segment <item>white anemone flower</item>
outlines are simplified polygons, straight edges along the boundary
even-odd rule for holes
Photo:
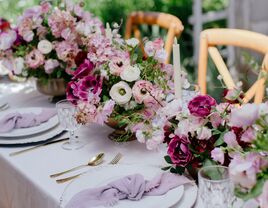
[[[52,43],[50,41],[46,40],[41,40],[38,44],[38,45],[37,47],[39,51],[43,54],[48,54],[52,51],[53,47]]]
[[[131,46],[132,48],[136,47],[139,43],[139,40],[135,38],[131,38],[127,40],[126,41],[127,45]]]
[[[126,82],[122,81],[119,82],[115,84],[114,84],[110,90],[109,94],[114,101],[118,104],[121,105],[125,104],[129,102],[132,96],[132,91],[128,84]]]
[[[120,75],[121,79],[122,79],[128,82],[132,82],[138,80],[140,77],[140,70],[138,66],[137,65],[133,66],[129,65],[130,66],[126,67],[127,68],[123,70]]]

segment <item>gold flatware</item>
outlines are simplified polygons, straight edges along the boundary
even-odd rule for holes
[[[43,147],[53,144],[62,142],[67,140],[70,138],[64,138],[62,139],[50,141],[47,142],[33,147],[18,151],[10,153],[9,155],[12,156],[14,156],[24,153],[37,149]]]
[[[51,178],[54,178],[70,172],[80,169],[87,166],[96,166],[102,163],[103,162],[104,154],[105,153],[99,153],[99,154],[90,159],[88,163],[83,165],[78,166],[62,172],[50,175]]]
[[[83,172],[79,174],[65,178],[59,179],[55,181],[59,184],[64,183],[68,181],[72,180],[80,176],[85,173],[87,173],[87,171]],[[119,153],[108,163],[114,165],[118,163],[123,156],[121,153]]]
[[[116,164],[120,161],[123,156],[121,153],[119,153],[108,163],[113,165]]]

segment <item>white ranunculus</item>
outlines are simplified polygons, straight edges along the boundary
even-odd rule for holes
[[[128,84],[126,82],[122,81],[118,82],[119,83],[114,84],[110,90],[109,94],[114,101],[118,104],[121,105],[125,104],[130,101],[130,100],[132,96],[132,91]]]
[[[21,57],[19,57],[15,59],[15,62],[14,73],[17,75],[21,74],[24,67],[24,59]]]
[[[140,70],[137,65],[133,66],[129,65],[130,66],[126,67],[120,75],[121,79],[122,79],[129,82],[135,81],[139,79],[140,77]]]
[[[50,41],[46,40],[41,40],[38,44],[38,45],[37,47],[39,51],[43,54],[48,54],[52,51],[53,47],[52,43]]]
[[[127,45],[128,45],[134,48],[135,47],[139,44],[139,40],[135,38],[131,38],[127,40],[126,41]]]

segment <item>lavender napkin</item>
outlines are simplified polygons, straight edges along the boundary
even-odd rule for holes
[[[26,128],[40,125],[40,124],[45,122],[49,120],[52,117],[56,115],[56,109],[44,108],[41,113],[37,114],[31,113],[24,113],[22,114],[18,112],[14,112],[6,115],[5,117],[0,120],[0,133],[4,133],[9,132],[14,129],[21,128]]]
[[[138,174],[130,175],[112,182],[107,185],[102,187],[84,190],[75,195],[68,203],[65,208],[90,208],[100,206],[113,206],[120,200],[126,199],[135,201],[142,199],[143,196],[157,196],[162,195],[166,193],[170,190],[187,183],[193,183],[189,179],[184,176],[175,175],[171,173],[166,172],[155,176],[152,180],[146,181],[142,175]]]

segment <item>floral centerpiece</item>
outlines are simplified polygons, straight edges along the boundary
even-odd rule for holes
[[[92,36],[88,42],[88,53],[82,64],[75,70],[72,80],[68,85],[67,90],[67,98],[78,103],[80,111],[77,116],[77,120],[81,123],[86,124],[91,122],[102,124],[106,123],[117,130],[109,136],[118,141],[126,141],[133,137],[136,130],[154,116],[157,109],[164,105],[169,96],[173,96],[173,74],[172,65],[164,63],[166,57],[166,53],[163,47],[165,43],[160,38],[153,41],[147,41],[144,48],[146,55],[144,57],[139,48],[139,41],[134,38],[127,40],[122,39],[118,34],[118,28],[115,28],[110,34],[102,35],[97,34]]]
[[[155,118],[146,126],[136,132],[138,141],[146,143],[148,149],[157,148],[160,143],[167,143],[167,156],[164,158],[169,165],[162,169],[169,170],[174,173],[182,174],[186,171],[191,174],[203,166],[210,165],[218,163],[225,166],[229,166],[229,170],[231,178],[236,185],[235,194],[246,201],[250,199],[251,207],[256,207],[267,208],[268,202],[268,139],[267,135],[268,127],[268,103],[258,104],[242,104],[240,108],[236,105],[243,99],[243,94],[238,90],[234,89],[225,93],[225,98],[226,102],[217,104],[214,98],[207,95],[199,95],[193,98],[188,104],[188,109],[184,112],[180,103],[176,100],[169,103],[164,107],[159,109]]]
[[[68,81],[73,73],[73,69],[80,65],[80,59],[86,55],[88,44],[88,40],[92,34],[101,33],[105,32],[101,21],[88,12],[83,10],[83,4],[73,4],[68,2],[58,5],[58,7],[53,7],[49,2],[43,1],[41,4],[25,10],[22,16],[18,18],[17,24],[13,29],[4,25],[0,30],[0,57],[4,66],[17,75],[25,77],[35,77],[44,80],[48,80],[58,78],[62,78]]]

